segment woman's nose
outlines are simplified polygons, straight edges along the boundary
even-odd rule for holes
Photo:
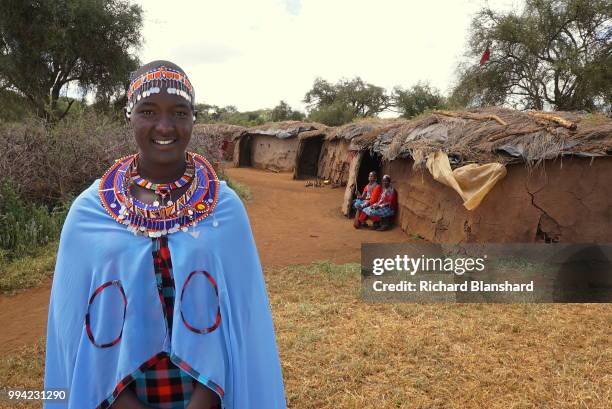
[[[170,116],[168,115],[162,115],[156,125],[156,131],[161,134],[166,134],[170,133],[174,131],[174,122]]]

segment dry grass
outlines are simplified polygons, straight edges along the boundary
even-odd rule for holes
[[[40,390],[43,384],[42,380],[44,375],[44,350],[45,348],[44,339],[40,339],[36,344],[22,348],[9,356],[2,357],[0,361],[0,391],[6,388],[26,390]],[[18,403],[0,399],[0,409],[42,408],[41,402],[27,402],[23,401]]]
[[[270,272],[267,276],[284,374],[289,408],[612,408],[612,341],[609,336],[612,325],[612,304],[541,305],[523,305],[446,304],[428,305],[406,304],[366,304],[357,297],[359,288],[358,265],[348,266],[348,272],[337,266],[321,264]]]
[[[359,300],[359,266],[355,264],[338,266],[327,263],[291,267],[270,271],[266,275],[283,369],[289,408],[608,408],[612,407],[612,341],[609,336],[612,325],[612,304],[580,304],[570,305],[555,304],[513,305],[457,304],[420,305],[416,304],[367,304]],[[42,375],[43,342],[0,361],[0,386],[40,387]]]

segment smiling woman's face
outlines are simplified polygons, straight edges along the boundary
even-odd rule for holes
[[[161,93],[155,94],[143,99],[137,103],[132,112],[130,119],[140,153],[140,161],[146,164],[148,168],[156,168],[179,164],[184,161],[186,149],[191,137],[193,125],[193,112],[191,107],[181,96],[168,94],[163,90]]]

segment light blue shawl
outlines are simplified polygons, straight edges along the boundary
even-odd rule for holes
[[[150,238],[134,235],[106,214],[97,193],[98,179],[74,201],[62,230],[49,307],[45,375],[45,388],[67,388],[70,400],[65,403],[46,403],[43,408],[94,409],[104,402],[109,406],[120,388],[126,384],[143,363],[163,352],[202,383],[214,389],[221,396],[224,409],[273,409],[286,407],[282,377],[269,305],[261,267],[247,215],[241,201],[225,182],[221,182],[218,203],[213,213],[187,232],[180,231],[168,236],[176,291],[172,337],[167,336],[166,325],[156,283],[152,256],[153,244]],[[197,333],[194,328],[213,328],[218,308],[221,316],[220,326],[208,333]],[[91,333],[86,330],[85,319],[89,311]],[[100,347],[118,340],[115,345]]]

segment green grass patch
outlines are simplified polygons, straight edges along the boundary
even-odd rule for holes
[[[236,192],[243,202],[246,202],[252,199],[252,195],[250,189],[244,184],[235,181],[231,179],[226,175],[224,175],[224,179],[227,183],[228,186]]]
[[[9,182],[0,183],[0,261],[5,262],[21,258],[25,256],[35,256],[39,254],[39,248],[59,239],[60,233],[72,199],[71,197],[61,203],[51,206],[34,203],[21,197],[15,188]]]
[[[11,294],[23,289],[35,287],[41,284],[46,277],[51,277],[54,269],[58,245],[58,241],[54,241],[38,248],[36,255],[29,255],[9,260],[2,260],[0,257],[0,293],[7,294]]]

